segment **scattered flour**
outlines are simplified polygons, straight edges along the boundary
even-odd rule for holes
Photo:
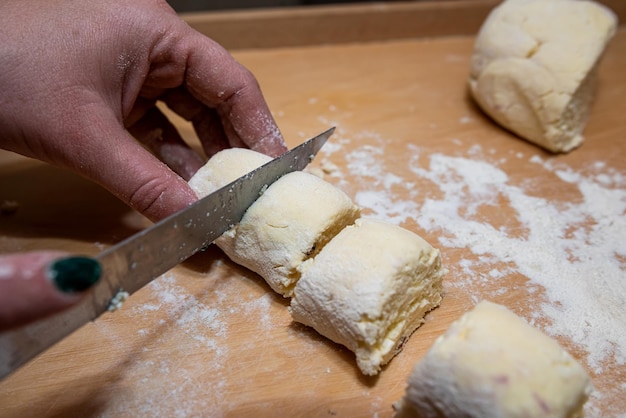
[[[136,352],[136,356],[119,370],[136,382],[131,392],[124,385],[114,393],[115,402],[108,405],[106,410],[100,416],[162,416],[183,417],[192,416],[200,411],[210,411],[210,416],[219,417],[227,413],[236,402],[228,393],[233,393],[232,366],[237,364],[240,347],[233,347],[231,343],[231,327],[239,326],[234,317],[252,324],[261,332],[276,329],[276,321],[271,313],[272,295],[268,293],[240,295],[238,303],[233,303],[236,283],[223,283],[213,278],[207,278],[206,282],[211,291],[191,292],[175,274],[167,273],[150,283],[146,288],[147,299],[138,303],[134,301],[115,315],[128,315],[137,325],[138,331],[134,340],[139,346],[133,350],[127,348],[122,350]],[[98,322],[101,332],[118,345],[123,341],[128,343],[128,338],[121,338],[119,327],[107,327],[106,323]],[[250,352],[258,351],[254,338],[249,348]]]
[[[590,162],[588,167],[576,170],[556,161],[518,152],[505,157],[479,146],[467,147],[461,139],[452,141],[459,149],[452,155],[446,155],[408,144],[403,157],[391,163],[386,152],[390,140],[370,131],[351,133],[339,129],[318,156],[332,181],[352,194],[366,215],[397,224],[410,224],[435,237],[442,252],[460,255],[448,276],[447,286],[461,290],[476,302],[485,297],[496,299],[511,290],[496,284],[512,275],[522,275],[529,280],[524,285],[525,291],[536,298],[536,309],[528,319],[548,333],[573,341],[582,352],[597,381],[605,370],[623,367],[626,361],[626,314],[624,307],[626,248],[623,244],[626,231],[626,180],[623,173],[600,162]],[[130,362],[129,372],[142,382],[132,394],[115,394],[116,405],[106,412],[113,416],[131,412],[142,415],[186,416],[200,410],[211,411],[212,416],[227,415],[242,384],[226,367],[239,364],[241,352],[259,352],[256,372],[259,376],[277,371],[264,368],[263,355],[276,355],[291,361],[330,349],[325,343],[305,338],[271,307],[276,302],[268,291],[233,305],[232,283],[212,289],[206,300],[193,294],[172,275],[165,275],[149,284],[151,299],[121,310],[141,324],[137,337],[148,342],[141,348],[150,355]],[[233,314],[248,319],[264,334],[282,327],[287,330],[287,345],[259,351],[259,343],[253,338],[241,347],[229,346],[229,337],[237,323],[232,321]],[[535,179],[552,178],[573,193],[574,198],[560,201],[537,196]],[[586,409],[587,416],[599,416],[599,405],[611,398],[623,396],[624,384],[606,383],[611,389],[594,394]],[[315,396],[315,386],[323,384],[332,370],[326,365],[315,367],[302,371],[313,384],[304,395]],[[526,164],[531,168],[527,178],[520,180],[506,170],[507,157]],[[383,400],[368,389],[363,394],[364,399],[370,399],[372,417],[387,408]],[[193,362],[179,360],[198,352],[212,354],[212,361],[193,368]],[[501,208],[504,220],[484,217],[483,210]],[[156,352],[175,338],[178,354]],[[155,326],[155,317],[161,318],[162,328]],[[609,411],[616,416],[626,411]]]
[[[340,143],[352,137],[351,152],[342,153],[333,150],[332,155],[344,155],[347,171],[342,176],[350,181],[339,181],[339,186],[355,188],[355,200],[372,216],[396,223],[413,222],[439,240],[439,247],[445,255],[448,251],[463,255],[459,263],[447,266],[452,270],[446,285],[460,288],[476,302],[485,297],[496,298],[511,290],[497,284],[498,280],[517,274],[527,277],[526,292],[538,297],[535,311],[527,319],[551,335],[567,338],[585,353],[587,366],[601,379],[602,372],[610,369],[621,374],[626,361],[626,245],[626,175],[602,162],[590,162],[589,166],[576,170],[553,159],[516,153],[506,157],[497,156],[495,150],[485,150],[476,144],[468,149],[461,140],[453,141],[459,148],[455,155],[433,153],[414,145],[407,145],[406,154],[411,156],[403,167],[386,166],[383,157],[388,141],[371,132],[352,135],[338,130]],[[536,196],[537,181],[548,177],[573,191],[565,201]],[[610,382],[604,382],[613,389],[595,393],[586,411],[597,417],[599,404],[609,398],[623,396],[623,389]],[[513,173],[507,173],[505,164],[510,157],[529,165],[527,177],[521,181],[513,179]],[[498,208],[505,220],[496,220],[480,215],[485,208]],[[414,185],[430,183],[427,193]]]
[[[555,202],[528,194],[524,188],[511,184],[506,173],[490,163],[466,158],[432,154],[427,168],[422,168],[416,164],[411,167],[415,174],[433,181],[445,193],[441,199],[426,199],[419,212],[417,221],[425,230],[442,231],[441,243],[446,247],[469,248],[473,254],[488,257],[477,264],[503,262],[509,264],[508,271],[500,270],[491,275],[493,279],[517,271],[545,289],[548,299],[541,307],[541,314],[549,318],[548,332],[553,335],[562,335],[581,345],[587,353],[589,365],[600,373],[603,362],[610,356],[623,365],[626,354],[626,311],[623,307],[626,283],[619,257],[624,255],[623,238],[626,233],[626,190],[608,188],[594,179],[580,175],[567,168],[556,170],[549,162],[537,164],[536,170],[555,172],[563,180],[577,185],[583,196],[582,202]],[[500,200],[508,201],[524,231],[521,235],[473,218],[479,207],[490,203],[495,204]]]

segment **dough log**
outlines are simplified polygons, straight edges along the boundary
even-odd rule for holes
[[[445,270],[442,266],[439,252],[416,234],[397,226],[373,220],[359,219],[355,224],[344,229],[324,247],[316,257],[301,265],[302,276],[296,286],[289,310],[296,321],[312,327],[321,334],[337,343],[344,345],[356,354],[358,367],[365,375],[374,375],[401,350],[403,343],[423,322],[426,313],[439,305],[442,298],[442,280]]]
[[[598,64],[606,47],[616,30],[617,19],[614,13],[603,5],[588,0],[506,0],[492,11],[483,25],[476,39],[469,80],[470,92],[480,107],[500,125],[525,139],[553,152],[567,152],[580,145],[583,139],[582,133],[589,115],[596,85],[596,77]]]
[[[374,375],[401,350],[403,343],[424,320],[425,313],[438,306],[442,297],[442,277],[446,271],[442,267],[439,252],[414,233],[400,227],[378,221],[360,219],[360,210],[345,193],[322,179],[307,172],[294,172],[285,175],[267,188],[246,212],[240,223],[221,236],[216,243],[233,261],[259,274],[277,292],[286,297],[292,297],[290,311],[294,320],[310,326],[323,335],[355,352],[358,366],[364,374]],[[215,155],[189,182],[200,198],[267,162],[268,158],[252,151],[239,149],[227,149]]]
[[[555,341],[533,327],[504,307],[487,301],[483,301],[453,324],[443,336],[439,337],[424,358],[414,368],[410,376],[404,398],[395,405],[397,411],[396,418],[421,417],[455,418],[459,417],[484,418],[498,417],[553,418],[580,417],[582,413],[582,408],[591,390],[591,381],[583,367]]]

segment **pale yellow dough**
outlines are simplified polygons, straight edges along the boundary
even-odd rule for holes
[[[300,274],[297,268],[305,260],[315,255],[333,236],[360,216],[360,210],[344,192],[318,177],[305,172],[293,172],[285,175],[268,187],[248,210],[240,222],[215,241],[231,260],[257,273],[266,280],[272,289],[284,296],[291,296]],[[250,150],[234,148],[221,151],[208,161],[189,182],[190,186],[201,197],[227,184],[270,160],[267,156]]]
[[[401,350],[403,343],[424,320],[425,313],[438,306],[442,297],[442,277],[444,273],[439,252],[417,235],[403,228],[379,221],[360,219],[360,210],[345,193],[315,175],[304,172],[294,172],[285,175],[268,187],[248,209],[241,221],[215,242],[233,261],[259,274],[277,292],[286,297],[293,297],[289,308],[294,320],[313,327],[323,335],[355,352],[358,366],[364,374],[374,375]],[[269,158],[249,150],[232,149],[219,152],[190,180],[190,184],[199,196],[204,196],[265,163]]]
[[[567,152],[580,145],[583,140],[582,133],[588,119],[595,90],[595,83],[598,64],[607,45],[616,30],[617,18],[611,10],[595,2],[583,0],[506,0],[492,11],[483,25],[476,39],[469,80],[471,93],[481,108],[502,126],[522,137],[553,152]]]
[[[442,280],[445,270],[442,266],[439,252],[420,237],[412,232],[394,225],[375,220],[359,219],[355,224],[344,229],[323,248],[315,258],[301,265],[302,275],[296,286],[289,310],[294,320],[312,327],[321,334],[337,343],[344,345],[356,354],[358,367],[365,375],[374,375],[400,351],[404,342],[423,322],[426,313],[439,305],[442,298]]]
[[[219,152],[210,158],[204,166],[200,168],[188,182],[190,186],[199,197],[203,197],[230,183],[249,172],[270,161],[272,158],[266,155],[249,149],[239,148],[231,148]]]
[[[453,324],[443,336],[439,337],[426,355],[414,368],[410,376],[404,398],[395,405],[397,411],[396,418],[418,417],[423,418],[450,418],[454,417],[483,418],[561,418],[581,416],[583,406],[591,391],[591,381],[585,369],[554,340],[547,336],[501,305],[482,300],[475,308]]]
[[[294,172],[285,175],[271,185],[248,210],[239,224],[224,235],[218,243],[221,249],[234,261],[261,275],[274,290],[284,296],[289,297],[293,295],[293,288],[300,277],[299,267],[301,263],[317,254],[333,236],[346,226],[351,224],[360,216],[360,210],[344,192],[318,177],[305,172]]]
[[[249,149],[239,148],[230,148],[221,151],[212,156],[203,167],[200,168],[191,178],[188,183],[199,198],[204,197],[227,185],[242,176],[269,162],[272,158],[264,154]],[[230,231],[218,238],[214,243],[219,247],[227,247],[231,245],[232,238],[235,228],[234,226]]]

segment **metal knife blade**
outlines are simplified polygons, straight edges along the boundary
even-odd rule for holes
[[[96,257],[101,262],[103,273],[101,279],[87,299],[73,308],[20,329],[0,334],[0,380],[83,325],[95,319],[106,311],[115,295],[122,291],[132,294],[151,281],[204,248],[241,220],[246,210],[258,197],[263,189],[285,174],[304,169],[335,130],[331,128],[198,201],[192,205],[106,250]]]

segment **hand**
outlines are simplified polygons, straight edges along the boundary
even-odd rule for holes
[[[173,126],[156,106],[158,100],[193,124],[206,157],[228,146],[247,147],[275,156],[287,149],[254,77],[220,46],[192,29],[162,0],[101,0],[96,2],[15,0],[2,0],[0,7],[0,147],[73,170],[101,185],[137,211],[156,221],[194,202],[197,198],[186,182],[204,162],[181,138]],[[30,320],[68,306],[79,300],[82,292],[60,293],[48,276],[59,253],[12,254],[0,257],[0,273],[6,277],[0,281],[0,328]],[[22,280],[32,273],[36,280]]]
[[[155,105],[158,99],[193,123],[207,155],[229,146],[249,147],[275,156],[287,150],[253,76],[220,46],[192,29],[178,17],[164,0],[101,0],[96,2],[15,0],[3,0],[0,4],[0,141],[3,148],[74,170],[102,185],[129,205],[153,220],[160,219],[195,201],[195,195],[185,182],[202,164],[202,160],[187,146]]]
[[[6,255],[0,255],[0,332],[19,326],[67,308],[81,300],[87,290],[99,280],[101,272],[99,263],[95,260],[87,257],[72,257],[61,252],[48,251]]]

